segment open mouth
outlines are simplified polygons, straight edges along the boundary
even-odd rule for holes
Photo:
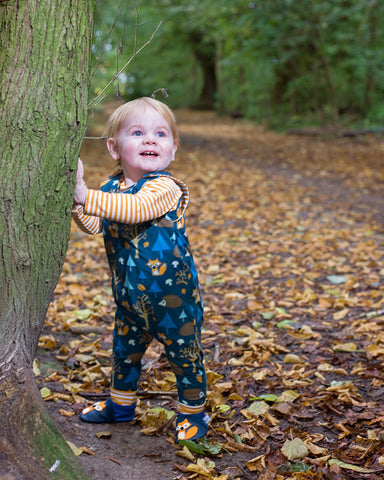
[[[139,154],[142,156],[155,157],[159,156],[158,155],[156,152],[150,151],[145,151]]]

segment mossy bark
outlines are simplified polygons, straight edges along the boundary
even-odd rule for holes
[[[11,379],[3,381],[0,386],[2,422],[0,428],[0,478],[5,480],[43,480],[47,479],[74,480],[84,480],[88,478],[83,471],[78,461],[74,455],[42,403],[40,393],[34,381],[28,374],[28,369],[24,369],[24,373],[14,372],[17,379],[18,385]]]
[[[64,459],[71,453],[48,418],[32,375],[32,364],[45,315],[59,277],[67,248],[77,157],[86,126],[87,114],[89,64],[94,0],[0,0],[0,419],[0,477],[15,478],[84,478],[83,474],[77,477],[71,464]],[[62,455],[61,468],[53,475],[47,467],[54,457]],[[51,435],[55,436],[56,449],[49,451],[46,447],[53,444]],[[64,472],[68,465],[70,477]]]

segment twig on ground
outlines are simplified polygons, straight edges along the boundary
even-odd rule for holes
[[[173,397],[177,397],[177,394],[178,395],[176,391],[150,391],[138,390],[137,395],[137,396],[144,397],[153,397],[158,396]],[[85,398],[93,399],[91,398],[99,399],[111,397],[109,392],[98,393],[94,392],[79,392],[79,395]]]

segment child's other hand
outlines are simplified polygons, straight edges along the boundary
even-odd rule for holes
[[[83,164],[80,158],[78,160],[78,167],[76,177],[77,183],[75,188],[75,192],[74,199],[75,203],[78,204],[84,205],[86,201],[87,195],[88,190],[83,178],[84,174],[84,169]]]

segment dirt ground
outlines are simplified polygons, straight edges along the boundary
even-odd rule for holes
[[[72,442],[79,448],[85,446],[92,451],[93,455],[82,454],[78,457],[86,473],[94,480],[126,478],[132,480],[163,480],[187,478],[190,473],[184,472],[187,462],[175,454],[176,450],[173,442],[163,435],[155,436],[144,435],[140,432],[141,428],[138,423],[99,425],[91,425],[81,422],[77,416],[67,419],[58,414],[58,404],[49,404],[49,410],[58,423],[61,430],[66,440]],[[230,478],[253,478],[243,467],[246,460],[252,458],[252,454],[237,453],[233,455],[226,455],[221,458],[216,458],[215,462],[222,474],[228,474]],[[104,432],[109,433],[107,437],[98,438],[96,435]]]
[[[318,221],[323,225],[330,223],[345,236],[345,231],[373,231],[372,236],[379,246],[383,244],[384,199],[382,192],[384,173],[384,144],[382,139],[370,136],[346,137],[336,129],[322,137],[274,134],[242,121],[218,117],[210,112],[177,112],[182,145],[175,173],[188,183],[191,177],[192,197],[189,213],[190,232],[197,224],[199,229],[189,234],[201,273],[203,294],[206,299],[208,328],[213,330],[216,317],[232,318],[230,328],[220,323],[223,333],[217,342],[205,341],[209,369],[218,369],[224,376],[223,382],[232,382],[232,399],[236,399],[235,393],[246,389],[249,395],[280,391],[282,377],[266,377],[265,381],[245,380],[240,374],[255,368],[254,358],[233,354],[234,349],[243,346],[237,336],[231,337],[234,327],[266,319],[260,317],[260,292],[255,285],[268,283],[268,295],[281,289],[273,300],[278,308],[292,309],[281,320],[303,317],[310,328],[323,337],[316,345],[279,333],[278,342],[289,350],[296,346],[312,366],[329,361],[345,366],[330,347],[338,340],[353,339],[344,322],[330,327],[330,306],[304,312],[308,304],[283,299],[289,284],[289,275],[278,277],[273,262],[259,271],[257,280],[241,271],[240,267],[249,273],[253,264],[262,263],[273,254],[280,234],[291,238],[308,229]],[[198,476],[185,469],[190,461],[177,455],[178,450],[172,439],[173,427],[157,435],[144,435],[137,420],[129,424],[93,425],[82,423],[78,416],[81,404],[72,405],[73,417],[62,416],[60,409],[69,410],[67,401],[58,399],[45,402],[67,440],[79,447],[86,447],[92,454],[82,453],[78,459],[92,479],[169,480],[196,478],[230,480],[239,479],[310,478],[334,480],[366,478],[381,478],[375,475],[369,477],[346,470],[330,470],[319,468],[317,476],[289,476],[283,473],[267,476],[247,468],[245,463],[262,454],[267,455],[279,446],[287,432],[300,428],[321,434],[342,451],[342,442],[337,440],[338,432],[327,427],[320,427],[316,417],[320,411],[290,417],[282,415],[279,433],[276,424],[271,426],[271,437],[266,443],[261,442],[259,451],[255,446],[236,451],[224,451],[214,458],[216,474]],[[92,170],[89,186],[97,187],[105,175],[105,166],[110,162],[99,141],[89,140],[84,143],[82,154],[88,172]],[[372,377],[359,377],[360,392],[378,415],[381,410],[377,397],[383,389],[379,381],[376,392],[370,390]],[[172,410],[173,397],[158,395],[140,399],[142,409],[159,406]],[[39,349],[39,362],[50,371],[62,368],[52,351]],[[379,264],[371,282],[382,296],[382,268]],[[268,252],[262,257],[252,253],[252,245],[269,241]],[[382,368],[382,357],[376,354],[369,359],[377,377]],[[221,419],[218,415],[208,438],[222,440],[218,427]],[[339,405],[335,412],[327,411],[326,419],[328,424],[332,415],[335,426],[342,416]],[[254,239],[248,240],[250,224],[262,224],[260,237],[253,231]],[[199,198],[201,184],[205,190],[210,211],[205,210]],[[90,136],[101,134],[100,118],[96,116]],[[276,326],[265,321],[260,333],[266,337]],[[283,352],[273,348],[272,359],[283,364]],[[230,403],[238,412],[247,404],[245,399]],[[49,314],[43,334],[52,334],[52,320]],[[368,361],[361,350],[354,355],[354,361]],[[269,220],[267,212],[272,204],[275,220]],[[212,184],[220,177],[219,190],[213,190]],[[260,365],[266,365],[271,357],[264,355]],[[288,223],[294,218],[298,222],[292,230]],[[310,261],[316,252],[301,255]],[[223,234],[232,238],[223,246]],[[283,217],[291,207],[294,212],[291,216]],[[232,423],[238,426],[245,425],[238,419]],[[236,211],[247,212],[246,216],[236,215]],[[227,344],[232,342],[231,351],[226,352]],[[368,307],[359,309],[359,314],[368,311]],[[232,212],[227,217],[224,213],[226,208]],[[79,241],[75,234],[70,242]],[[356,253],[356,262],[362,261]],[[308,387],[298,382],[304,390]]]

